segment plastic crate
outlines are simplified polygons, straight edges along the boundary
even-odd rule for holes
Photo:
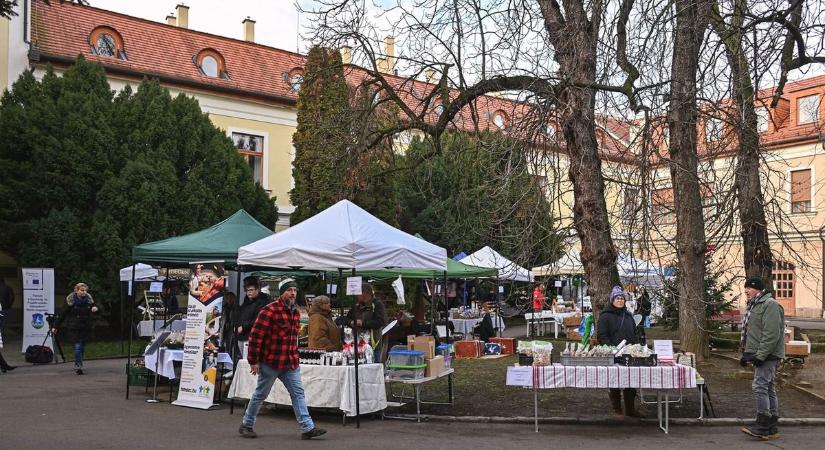
[[[449,357],[451,353],[451,349],[450,345],[446,344],[441,344],[437,346],[436,345],[435,351],[436,349],[436,355],[440,355],[445,357],[445,358]]]
[[[388,353],[389,356],[387,365],[391,368],[405,368],[417,366],[425,366],[424,352],[412,350],[393,350]]]
[[[152,374],[149,370],[144,367],[131,367],[127,366],[127,371],[128,385],[133,386],[148,386],[151,382],[152,378]]]
[[[453,356],[449,355],[444,357],[444,364],[445,370],[450,369],[452,368],[452,364]]]
[[[426,368],[426,364],[420,364],[422,365],[417,365],[402,367],[398,366],[389,368],[387,375],[388,379],[399,380],[412,380],[424,378]]]
[[[568,366],[611,366],[615,365],[614,356],[598,357],[577,357],[562,355],[561,358],[561,364]]]

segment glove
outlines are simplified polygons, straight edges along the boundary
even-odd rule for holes
[[[764,361],[758,358],[754,358],[752,361],[752,363],[755,367],[759,367],[763,365],[764,363]]]
[[[743,353],[740,359],[740,364],[742,367],[746,367],[749,362],[753,362],[756,356],[752,353]]]

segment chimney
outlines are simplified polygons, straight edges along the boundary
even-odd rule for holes
[[[172,13],[170,13],[170,14],[166,16],[166,22],[168,25],[175,26],[177,25],[177,21],[175,15]]]
[[[394,39],[391,35],[384,38],[385,48],[385,52],[386,58],[380,58],[376,60],[379,72],[391,74],[394,73],[395,60],[394,49]]]
[[[431,68],[428,68],[424,70],[425,80],[427,83],[433,83],[435,78],[435,70]]]
[[[248,42],[255,42],[255,21],[249,17],[248,17],[242,21],[244,34],[244,40]]]
[[[181,3],[176,6],[177,22],[177,26],[181,28],[188,28],[188,17],[189,7]]]
[[[347,46],[343,46],[340,50],[342,62],[344,65],[351,64],[352,62],[352,51],[351,47]]]

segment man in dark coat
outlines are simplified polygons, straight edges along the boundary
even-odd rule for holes
[[[260,287],[259,278],[252,276],[244,278],[243,282],[245,295],[244,300],[239,307],[237,317],[238,322],[236,325],[236,336],[238,341],[248,341],[249,337],[249,333],[261,309],[273,301],[267,294],[260,291]]]
[[[617,345],[624,340],[629,344],[634,344],[638,343],[634,319],[625,306],[626,295],[620,286],[614,286],[610,296],[610,300],[599,316],[597,327],[597,333],[599,344],[604,345]],[[636,390],[632,388],[625,389],[609,389],[609,395],[614,413],[634,417],[641,417],[635,406]],[[622,393],[624,396],[625,410],[622,409],[621,401]]]

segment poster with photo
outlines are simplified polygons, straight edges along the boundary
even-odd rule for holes
[[[223,313],[223,299],[226,280],[223,263],[197,263],[192,266],[192,275],[190,280],[183,351],[183,357],[178,399],[172,404],[202,409],[207,409],[213,406],[217,373],[218,350],[220,346],[220,323]]]

